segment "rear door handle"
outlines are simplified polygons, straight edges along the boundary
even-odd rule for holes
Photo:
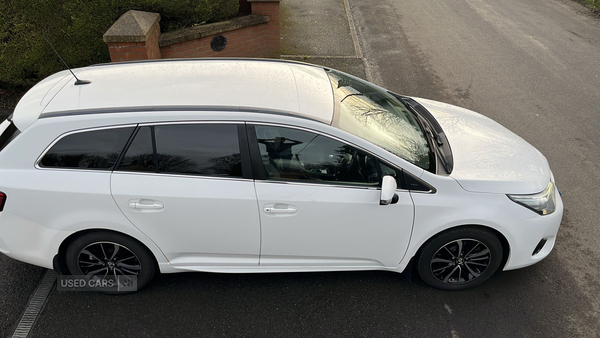
[[[129,207],[134,210],[139,211],[159,211],[163,209],[164,209],[164,204],[158,201],[152,200],[140,199],[136,199],[134,200],[130,200],[129,203]]]

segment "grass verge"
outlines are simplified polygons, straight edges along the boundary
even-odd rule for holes
[[[583,2],[587,4],[593,9],[597,12],[600,12],[600,0],[582,0],[585,1]]]

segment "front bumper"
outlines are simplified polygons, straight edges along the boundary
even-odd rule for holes
[[[509,257],[503,270],[510,270],[517,269],[535,264],[547,257],[552,250],[554,246],[563,215],[563,203],[557,189],[556,196],[556,211],[549,215],[534,215],[530,218],[525,219],[509,224],[506,227],[512,236],[508,239],[510,247]],[[536,252],[536,248],[542,239],[546,239],[546,242],[540,250]]]

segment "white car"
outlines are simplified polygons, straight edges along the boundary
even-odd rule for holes
[[[463,290],[483,283],[497,271],[516,269],[537,263],[551,252],[562,219],[563,205],[546,158],[530,144],[492,120],[466,109],[425,99],[405,97],[339,71],[306,64],[276,60],[202,59],[198,60],[152,61],[98,65],[74,70],[78,78],[92,83],[77,82],[67,70],[49,77],[32,88],[18,104],[12,116],[0,125],[0,252],[21,261],[75,275],[85,275],[96,280],[123,276],[137,278],[138,289],[147,284],[155,274],[194,271],[237,273],[372,270],[400,272],[414,268],[427,284],[445,290]]]

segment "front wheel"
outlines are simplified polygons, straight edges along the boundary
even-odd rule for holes
[[[155,261],[148,249],[138,242],[126,236],[115,233],[99,231],[86,234],[76,239],[66,249],[66,263],[71,274],[83,276],[88,280],[87,286],[108,286],[108,289],[98,288],[99,291],[110,294],[123,293],[122,290],[136,291],[142,288],[150,282],[155,273]]]
[[[496,234],[488,230],[475,227],[461,227],[444,232],[434,237],[426,243],[417,259],[417,269],[422,279],[429,285],[436,288],[446,290],[463,290],[472,288],[488,280],[498,269],[502,261],[503,253],[502,245]]]

